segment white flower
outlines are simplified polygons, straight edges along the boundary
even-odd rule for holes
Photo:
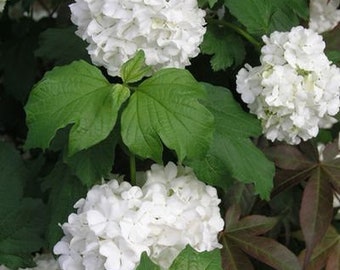
[[[146,251],[150,258],[164,269],[168,268],[174,259],[187,244],[199,251],[208,251],[221,247],[217,240],[217,233],[223,229],[224,223],[220,215],[218,205],[220,201],[217,196],[216,189],[198,180],[190,168],[179,167],[169,162],[167,166],[153,165],[147,173],[147,179],[145,185],[141,188],[133,186],[126,182],[119,184],[117,180],[112,180],[104,184],[94,186],[88,193],[86,198],[80,200],[76,203],[77,213],[69,215],[68,222],[62,225],[65,235],[54,247],[55,254],[60,255],[58,259],[62,270],[77,269],[105,269],[126,270],[135,269],[139,262],[142,252]]]
[[[164,67],[174,67],[181,68],[190,64],[189,59],[198,55],[199,51],[198,47],[202,41],[205,30],[205,11],[198,8],[197,0],[81,0],[77,0],[70,7],[72,14],[71,18],[73,23],[78,26],[77,34],[89,43],[88,51],[94,64],[107,68],[109,75],[118,76],[121,65],[135,54],[137,50],[141,49],[145,52],[146,64],[152,67],[154,71],[158,70]]]
[[[337,26],[340,21],[340,10],[338,9],[340,2],[339,0],[310,0],[310,13],[309,28],[319,33],[322,33],[331,30]]]
[[[254,67],[247,65],[238,72],[237,79],[237,90],[241,95],[242,100],[247,103],[251,113],[255,113],[262,123],[263,131],[267,138],[271,140],[285,141],[291,144],[298,144],[301,140],[307,140],[317,135],[320,128],[330,128],[336,121],[334,115],[338,113],[340,104],[339,96],[340,92],[340,69],[330,63],[323,51],[325,46],[321,36],[312,30],[300,26],[292,28],[289,32],[274,32],[269,37],[263,36],[265,44],[261,51],[261,65]]]
[[[3,11],[6,3],[6,0],[0,0],[0,13]]]
[[[32,268],[19,268],[19,270],[60,270],[58,263],[51,254],[37,254],[34,258],[34,260],[36,264],[36,266]],[[0,266],[0,270],[8,270],[10,269],[4,266]]]

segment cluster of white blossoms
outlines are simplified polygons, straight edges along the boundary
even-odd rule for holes
[[[337,26],[340,21],[340,9],[338,9],[340,4],[340,0],[310,0],[310,13],[309,28],[319,33],[322,33],[331,30]]]
[[[248,64],[240,70],[237,76],[237,92],[241,94],[242,100],[247,103],[251,113],[255,113],[262,123],[263,131],[267,138],[271,140],[285,141],[291,144],[298,144],[301,140],[307,140],[317,135],[320,128],[330,128],[337,121],[333,116],[338,113],[340,104],[339,96],[340,90],[340,69],[331,63],[324,53],[325,44],[321,35],[310,29],[306,29],[301,26],[293,27],[290,32],[273,32],[269,37],[263,36],[264,45],[261,51],[261,66],[252,67]]]
[[[36,266],[32,268],[19,268],[19,270],[60,270],[58,262],[56,261],[52,255],[53,254],[37,254],[34,258],[34,260],[36,264]],[[0,270],[8,270],[10,269],[4,266],[0,266]]]
[[[3,11],[6,4],[6,0],[0,0],[0,13]]]
[[[82,0],[77,0],[74,4],[70,5],[72,22],[78,26],[77,34],[89,43],[88,51],[94,64],[100,66],[104,66],[112,76],[119,75],[120,66],[132,57],[140,49],[144,51],[147,65],[151,66],[154,71],[158,70],[164,67],[173,67],[182,68],[190,64],[189,59],[198,55],[200,42],[201,44],[205,30],[205,11],[198,8],[197,0]]]
[[[162,269],[168,269],[174,259],[188,244],[198,251],[208,251],[221,247],[217,239],[217,233],[223,229],[224,222],[220,215],[218,204],[220,203],[216,189],[198,180],[190,168],[177,166],[170,162],[164,167],[156,164],[152,165],[151,170],[147,172],[147,179],[143,187],[131,186],[127,181],[119,184],[117,180],[112,180],[101,185],[94,186],[88,193],[86,199],[79,200],[75,205],[77,212],[70,215],[67,223],[61,225],[65,235],[54,247],[54,253],[60,255],[58,259],[60,266],[63,270],[92,269],[129,270],[135,269],[139,263],[141,254],[145,251],[154,262],[160,265]]]

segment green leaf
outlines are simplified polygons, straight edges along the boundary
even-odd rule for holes
[[[25,177],[28,172],[18,152],[14,148],[14,147],[4,142],[0,142],[0,200],[1,200],[0,215],[2,217],[17,206],[17,201],[23,196],[23,192]]]
[[[129,84],[127,83],[132,83],[140,81],[143,77],[147,75],[151,72],[151,68],[145,65],[145,55],[143,50],[139,50],[134,57],[123,64],[121,69],[120,71],[121,77],[124,83]]]
[[[44,244],[42,234],[45,228],[45,224],[44,220],[45,214],[45,208],[40,199],[23,198],[23,191],[25,182],[32,176],[25,166],[20,154],[16,151],[12,145],[0,142],[0,208],[1,221],[0,224],[0,265],[4,264],[12,268],[32,266],[32,259],[30,253],[39,251]]]
[[[23,254],[18,255],[0,254],[0,262],[1,264],[6,266],[10,269],[15,269],[19,267],[24,268],[34,268],[36,265],[36,263],[34,262],[31,254],[27,254],[23,255]]]
[[[45,228],[45,208],[41,200],[28,198],[21,199],[19,197],[15,209],[3,216],[0,225],[0,254],[18,255],[23,254],[29,254],[33,252],[37,252],[45,244],[42,238],[42,234]]]
[[[327,179],[324,179],[321,169],[318,167],[311,176],[306,186],[303,194],[300,212],[300,222],[306,245],[306,251],[305,264],[307,264],[314,248],[325,235],[330,225],[333,214],[333,195],[331,186]]]
[[[209,146],[213,132],[213,115],[197,100],[205,97],[205,92],[201,85],[195,80],[189,72],[183,69],[176,69],[172,68],[161,70],[142,83],[131,97],[127,106],[122,114],[121,125],[121,129],[122,139],[132,152],[144,158],[151,158],[160,163],[162,159],[162,142],[169,148],[175,150],[180,161],[187,157],[191,158],[204,156]]]
[[[114,161],[114,155],[115,147],[117,143],[119,135],[114,132],[112,132],[106,139],[99,143],[93,146],[88,149],[80,151],[71,157],[64,157],[66,163],[70,166],[72,170],[75,174],[82,182],[82,183],[88,187],[90,187],[95,183],[97,183],[105,176],[111,171]]]
[[[272,1],[270,0],[224,0],[225,6],[229,9],[230,13],[238,19],[247,29],[250,34],[254,34],[260,36],[269,33],[270,20],[272,13]]]
[[[224,70],[229,67],[233,65],[239,65],[243,62],[245,55],[245,50],[243,42],[241,38],[233,33],[224,28],[212,25],[208,25],[206,35],[205,33],[204,39],[201,45],[201,49],[202,53],[206,54],[213,55],[210,62],[213,70],[215,71]]]
[[[63,234],[62,230],[58,224],[61,224],[67,221],[67,218],[74,210],[73,206],[78,200],[86,195],[86,189],[77,178],[73,176],[69,168],[65,165],[61,163],[58,163],[53,170],[49,175],[45,177],[43,185],[45,189],[50,189],[48,201],[49,214],[48,219],[48,224],[46,236],[48,243],[49,248],[53,248],[57,241],[59,241]]]
[[[209,4],[209,8],[213,8],[213,6],[219,1],[217,0],[198,0],[199,7],[204,8],[208,6]]]
[[[270,32],[277,31],[289,31],[293,27],[299,25],[300,23],[299,17],[301,17],[305,20],[308,20],[309,14],[309,8],[306,0],[296,0],[286,1],[276,0],[272,0],[273,8],[273,13],[271,17],[270,24]]]
[[[208,99],[205,103],[206,107],[213,113],[216,123],[216,127],[213,141],[205,158],[203,159],[190,160],[189,165],[193,167],[198,177],[208,183],[225,188],[231,185],[233,181],[229,176],[229,180],[226,176],[227,172],[234,178],[244,183],[254,183],[256,192],[263,198],[268,198],[273,185],[273,178],[275,169],[272,163],[266,159],[264,155],[249,139],[250,136],[256,136],[261,134],[261,127],[257,119],[249,114],[244,112],[238,103],[234,100],[232,95],[228,89],[207,84],[204,84],[208,92]]]
[[[303,19],[307,21],[309,18],[309,8],[308,1],[304,0],[294,0],[286,1],[276,0],[272,0],[274,5],[276,8],[287,9],[285,10],[290,10],[292,14],[296,14],[297,15]]]
[[[5,53],[3,57],[4,65],[3,80],[5,91],[10,95],[21,102],[23,105],[26,101],[29,93],[33,85],[34,85],[37,74],[37,64],[33,52],[37,45],[37,38],[33,36],[29,35],[22,39],[11,40],[3,44]]]
[[[41,33],[39,37],[39,46],[37,50],[35,50],[35,56],[40,57],[48,61],[54,61],[56,65],[64,65],[69,64],[73,61],[83,59],[90,63],[90,59],[87,52],[86,48],[87,44],[82,39],[75,35],[76,27],[73,26],[65,28],[50,28]]]
[[[140,264],[137,266],[136,270],[160,270],[161,268],[157,265],[151,261],[151,260],[148,256],[146,252],[143,252],[141,256]]]
[[[220,251],[217,249],[207,252],[198,252],[188,245],[187,245],[185,249],[181,251],[181,252],[176,258],[168,270],[222,270],[221,263],[221,258]]]
[[[291,10],[288,8],[281,9],[277,8],[278,9],[274,8],[275,10],[272,15],[270,23],[270,28],[269,32],[280,31],[282,32],[286,31],[290,31],[291,28],[295,26],[299,25],[299,20],[295,13]]]
[[[112,130],[115,124],[120,107],[129,96],[129,89],[119,84],[111,85],[100,72],[100,70],[83,61],[77,61],[67,66],[57,67],[51,71],[46,73],[44,77],[35,87],[32,92],[25,108],[27,116],[27,123],[29,130],[25,146],[27,148],[40,147],[44,149],[48,147],[57,130],[70,124],[74,124],[70,130],[68,152],[69,156],[88,148],[98,143],[106,138]]]
[[[339,63],[340,61],[340,51],[338,50],[328,50],[330,51],[326,51],[326,56],[327,54],[328,59],[334,63]]]

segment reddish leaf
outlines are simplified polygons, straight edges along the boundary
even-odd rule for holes
[[[300,170],[305,169],[313,165],[313,162],[304,156],[296,147],[289,145],[276,145],[278,146],[271,147],[264,150],[267,156],[270,160],[274,161],[276,166],[282,169],[291,170]]]
[[[225,216],[225,227],[227,231],[229,227],[232,226],[237,223],[241,215],[241,210],[239,205],[238,205],[235,204],[228,208],[228,209]]]
[[[228,234],[239,234],[256,235],[260,235],[265,233],[272,229],[277,223],[278,219],[279,218],[272,217],[268,217],[257,215],[252,215],[250,216],[246,216],[236,223],[231,225],[227,230]]]
[[[340,153],[339,149],[338,140],[335,140],[335,141],[326,145],[324,150],[323,153],[323,158],[325,162],[334,160],[339,153]]]
[[[322,170],[332,184],[335,190],[339,193],[340,193],[340,159],[336,159],[326,163],[323,163],[319,166],[321,166]]]
[[[305,264],[306,266],[312,253],[313,249],[324,236],[330,224],[332,218],[333,210],[332,204],[333,196],[331,185],[327,180],[323,179],[319,166],[314,172],[307,184],[304,191],[300,211],[300,223],[306,244],[306,249]]]
[[[249,214],[256,200],[255,191],[254,186],[250,184],[246,184],[239,182],[238,182],[233,185],[227,190],[226,199],[227,205],[231,205],[236,203],[240,205],[242,214],[245,215]]]
[[[333,249],[328,259],[326,267],[326,270],[329,270],[340,269],[340,241],[338,240],[336,247]]]
[[[296,256],[284,246],[272,239],[263,237],[245,235],[237,234],[238,235],[231,234],[227,234],[228,238],[233,241],[246,253],[258,260],[278,270],[300,270],[301,268],[298,261]]]
[[[275,178],[275,185],[271,195],[271,197],[273,197],[285,190],[286,190],[296,185],[309,178],[313,171],[317,166],[318,165],[315,165],[301,171],[280,170],[277,170],[277,172]]]
[[[227,241],[225,237],[223,237],[223,248],[221,252],[222,252],[222,265],[224,270],[254,270],[254,268],[246,254],[235,245],[235,243],[231,241]]]
[[[334,263],[339,263],[335,261],[338,259],[340,258],[334,258],[335,260],[329,256],[336,250],[337,244],[339,241],[339,236],[336,230],[332,226],[327,230],[326,234],[322,240],[314,249],[309,262],[304,269],[307,270],[319,270],[324,268],[326,264],[334,265]],[[299,260],[302,266],[305,260],[306,250],[303,250],[299,256]],[[328,269],[331,270],[340,269],[336,267]]]
[[[319,161],[319,153],[317,148],[314,142],[310,140],[309,141],[303,142],[299,144],[299,148],[300,150],[303,154],[306,157],[313,163],[318,163]]]

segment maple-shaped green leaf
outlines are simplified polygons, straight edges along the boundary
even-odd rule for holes
[[[290,31],[291,28],[300,24],[300,18],[301,16],[304,20],[308,20],[309,14],[309,8],[306,0],[296,0],[286,1],[276,0],[272,0],[272,4],[273,6],[272,11],[272,15],[270,19],[270,32],[277,31]]]
[[[340,236],[334,227],[329,227],[326,233],[323,238],[315,247],[310,257],[310,259],[305,269],[308,270],[319,270],[323,269],[327,264],[329,268],[326,268],[326,270],[333,270],[338,269],[337,264],[339,267],[339,262],[340,258],[338,257],[336,258],[334,257],[340,255],[338,250],[340,242]],[[305,248],[299,255],[299,260],[301,265],[305,262],[306,250]]]
[[[288,9],[292,12],[291,13],[295,14],[301,18],[305,20],[308,20],[309,18],[309,8],[308,1],[304,0],[295,0],[285,1],[277,0],[273,0],[273,3],[274,7],[284,9]]]
[[[39,47],[35,52],[35,56],[40,57],[48,61],[54,61],[55,65],[64,65],[69,64],[73,61],[83,59],[90,63],[90,59],[86,49],[87,43],[75,34],[76,28],[75,26],[72,26],[64,28],[49,28],[40,34],[39,39]]]
[[[204,39],[201,45],[200,45],[202,53],[212,55],[211,61],[210,62],[213,70],[215,71],[224,70],[229,67],[233,65],[239,65],[243,62],[245,55],[245,48],[242,39],[228,29],[222,28],[218,26],[212,25],[208,25],[206,35],[205,33]]]
[[[146,252],[143,252],[141,255],[141,259],[139,264],[136,269],[137,270],[160,270],[161,268],[153,262],[152,261],[148,256]]]
[[[328,229],[333,215],[333,195],[331,185],[323,175],[322,171],[317,167],[311,176],[304,190],[300,212],[300,223],[306,244],[306,250],[305,265],[307,264],[314,248],[324,236]]]
[[[175,69],[173,68],[160,70],[150,78],[141,83],[129,100],[129,102],[122,114],[121,125],[121,133],[123,141],[133,153],[144,158],[151,158],[160,163],[162,159],[162,143],[176,152],[179,160],[186,158],[202,157],[206,152],[211,141],[214,128],[214,120],[212,115],[203,105],[199,103],[199,99],[205,99],[205,93],[204,89],[193,77],[189,72],[183,69]]]
[[[31,253],[36,252],[43,247],[44,243],[42,236],[45,226],[45,207],[41,200],[23,197],[24,184],[30,175],[18,151],[15,150],[12,145],[0,142],[0,209],[1,220],[0,225],[0,265],[4,264],[11,268],[26,267],[32,267],[33,263]]]
[[[65,156],[64,160],[71,168],[71,169],[84,185],[90,187],[94,184],[100,182],[100,180],[110,172],[114,163],[114,157],[115,147],[119,138],[119,134],[114,130],[107,138],[95,145],[85,150],[79,152],[70,157]]]
[[[241,0],[243,1],[235,0],[224,0],[225,6],[229,9],[230,13],[238,19],[240,23],[242,23],[247,29],[249,33],[261,36],[261,35],[268,34],[270,25],[270,20],[273,12],[272,5],[272,0]]]
[[[87,190],[84,185],[82,185],[78,178],[72,175],[72,173],[66,165],[61,163],[57,163],[51,173],[44,178],[43,186],[45,190],[49,190],[48,205],[49,210],[48,223],[47,231],[46,236],[48,242],[48,246],[52,249],[56,242],[60,240],[63,234],[63,233],[59,225],[67,221],[67,217],[74,211],[73,205],[81,198],[85,196]]]
[[[134,57],[129,60],[125,63],[122,66],[120,71],[121,77],[124,83],[132,83],[140,81],[143,77],[147,75],[151,72],[151,68],[145,65],[145,56],[144,51],[140,50],[139,50]]]
[[[334,63],[338,63],[339,65],[340,61],[340,50],[328,50],[330,51],[326,51],[326,56],[327,54],[328,59]]]
[[[295,255],[284,246],[272,239],[260,236],[259,235],[266,233],[276,225],[278,219],[273,217],[268,217],[257,215],[253,215],[244,217],[236,221],[237,213],[241,209],[234,205],[227,210],[225,219],[230,219],[222,236],[223,247],[224,251],[222,253],[224,257],[222,261],[229,259],[234,261],[238,258],[243,258],[244,256],[243,252],[272,267],[279,270],[300,270],[300,265]],[[247,270],[254,269],[249,260],[250,259],[242,261],[245,263],[234,263],[224,264],[228,266],[226,270],[240,269],[241,265]]]
[[[217,0],[198,0],[198,3],[199,7],[203,8],[207,8],[205,7],[209,6],[209,8],[213,8],[213,6],[219,1]]]
[[[215,131],[213,141],[205,158],[190,160],[189,165],[193,167],[199,178],[210,184],[225,188],[230,186],[234,182],[230,176],[244,183],[254,183],[256,192],[263,198],[268,199],[273,185],[273,178],[275,170],[273,163],[269,161],[261,151],[251,141],[248,137],[260,135],[262,131],[259,121],[251,115],[243,111],[239,104],[235,101],[232,95],[228,89],[207,84],[204,84],[208,93],[208,98],[204,103],[209,110],[213,113],[216,123]]]
[[[68,154],[70,156],[82,150],[90,147],[105,139],[113,129],[115,124],[120,107],[130,95],[129,89],[119,84],[111,85],[101,73],[99,69],[83,61],[77,61],[66,66],[60,67],[56,67],[51,71],[46,73],[42,80],[38,82],[32,91],[25,109],[27,116],[27,124],[29,129],[25,146],[28,148],[39,147],[44,149],[48,147],[57,130],[63,128],[69,124],[73,124],[69,137]]]
[[[169,269],[170,270],[222,270],[221,262],[220,249],[215,249],[211,251],[199,252],[195,250],[191,247],[188,244],[185,249],[183,249],[180,253],[175,259]]]

